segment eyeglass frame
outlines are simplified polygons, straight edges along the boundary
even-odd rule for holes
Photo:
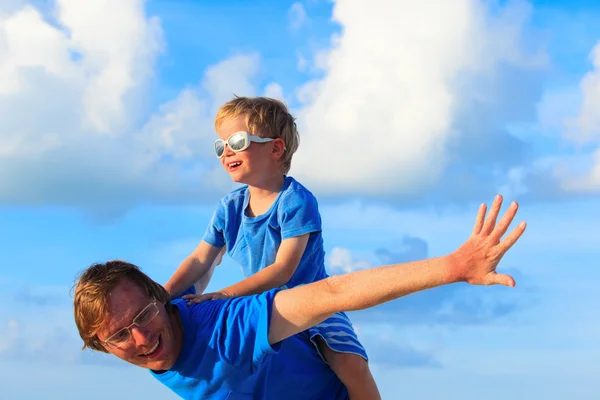
[[[132,323],[129,325],[120,329],[112,334],[105,340],[100,342],[103,346],[115,349],[119,349],[130,341],[132,336],[131,329],[132,326],[144,327],[154,320],[160,311],[157,305],[157,301],[153,296],[152,302],[145,306],[133,319]],[[145,324],[141,325],[135,321],[145,312],[152,307],[154,307],[155,313]],[[128,335],[127,339],[118,345],[111,342],[111,339],[121,333],[123,331],[127,331]]]

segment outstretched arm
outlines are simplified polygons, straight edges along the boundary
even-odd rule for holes
[[[446,256],[408,263],[391,265],[333,277],[310,284],[279,292],[274,298],[269,335],[269,342],[273,344],[321,322],[336,312],[366,309],[412,293],[451,283],[462,282],[479,285],[489,285],[500,284],[513,287],[515,283],[513,278],[507,275],[496,273],[496,268],[500,260],[524,232],[526,225],[521,222],[503,241],[502,239],[517,212],[518,207],[516,203],[512,203],[502,219],[496,224],[503,197],[497,196],[486,219],[486,205],[482,204],[478,213],[472,235],[461,247],[451,254]]]

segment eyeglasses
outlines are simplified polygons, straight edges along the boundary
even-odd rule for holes
[[[264,138],[253,135],[247,132],[241,131],[233,134],[225,141],[221,139],[216,139],[214,146],[215,152],[218,158],[222,158],[224,154],[225,150],[225,145],[228,145],[231,150],[235,152],[240,152],[245,150],[249,147],[252,142],[263,143],[270,142],[274,140],[273,138]]]
[[[156,299],[152,299],[154,300],[144,308],[134,319],[130,325],[119,330],[106,339],[102,344],[105,346],[116,349],[120,348],[128,342],[131,338],[131,332],[130,328],[133,326],[143,327],[147,325],[158,315],[159,311],[157,304]]]

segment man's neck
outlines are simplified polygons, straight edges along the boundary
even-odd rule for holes
[[[184,336],[183,327],[181,322],[181,318],[178,307],[172,303],[171,313],[169,314],[171,322],[172,330],[176,346],[177,359],[178,359],[182,349],[184,340]]]

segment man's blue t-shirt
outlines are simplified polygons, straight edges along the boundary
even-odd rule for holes
[[[259,295],[204,302],[187,307],[187,302],[177,299],[172,302],[180,314],[184,340],[181,351],[173,368],[163,373],[151,371],[152,375],[183,399],[261,399],[265,400],[348,399],[347,390],[331,369],[321,359],[305,331],[274,345],[268,343],[268,333],[273,299],[278,289],[274,289]]]
[[[328,277],[325,268],[321,220],[316,199],[310,191],[291,177],[286,176],[283,188],[267,212],[257,217],[247,217],[246,212],[250,195],[247,185],[235,190],[223,198],[219,203],[203,238],[205,242],[219,248],[226,246],[228,255],[239,264],[247,277],[273,264],[282,240],[306,234],[310,234],[305,251],[294,274],[286,286],[291,287],[320,280]]]

